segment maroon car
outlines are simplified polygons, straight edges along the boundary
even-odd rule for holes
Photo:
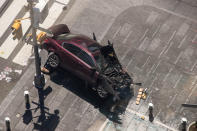
[[[61,67],[72,73],[78,77],[85,81],[98,92],[99,96],[105,99],[109,94],[115,96],[116,99],[119,99],[118,91],[120,86],[130,86],[131,80],[128,74],[122,70],[122,67],[117,58],[113,47],[111,43],[105,46],[101,46],[96,40],[95,34],[92,39],[88,38],[87,36],[74,34],[71,33],[66,25],[57,25],[48,29],[53,32],[54,36],[52,37],[48,37],[44,40],[43,44],[43,48],[49,52],[48,61],[47,63],[53,68]]]

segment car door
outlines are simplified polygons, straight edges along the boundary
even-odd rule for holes
[[[62,63],[61,66],[71,72],[75,74],[78,74],[79,73],[77,69],[79,67],[79,63],[77,62],[75,54],[79,53],[80,51],[80,49],[73,46],[71,46],[73,45],[65,42],[62,42],[60,51],[61,57],[60,55]]]
[[[79,58],[81,59],[80,64],[83,65],[81,68],[82,75],[85,77],[86,77],[86,79],[92,83],[95,83],[96,82],[94,76],[95,76],[95,72],[92,70],[90,69],[95,68],[96,68],[95,64],[92,58],[88,53],[83,50],[82,49],[78,55]]]
[[[88,57],[88,54],[82,50],[82,49],[77,46],[76,45],[64,42],[62,43],[62,47],[63,47],[65,51],[64,50],[65,55],[68,55],[69,54],[70,59],[71,59],[69,63],[71,64],[69,65],[67,65],[67,60],[64,61],[64,65],[68,66],[70,66],[66,68],[68,69],[68,68],[79,77],[82,79],[86,80],[92,83],[94,83],[94,79],[92,78],[92,74],[91,65],[93,65],[93,61],[89,60],[92,57]]]

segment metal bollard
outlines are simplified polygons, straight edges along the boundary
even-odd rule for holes
[[[181,121],[182,130],[180,131],[186,131],[186,129],[187,119],[183,117],[181,120]]]
[[[11,131],[10,122],[10,118],[9,117],[5,117],[6,130],[7,131]]]
[[[153,109],[154,105],[151,103],[148,104],[149,114],[149,121],[152,122],[153,122],[154,118],[153,113]]]
[[[30,109],[30,104],[29,95],[29,91],[24,91],[25,102],[26,106],[25,104],[26,108],[26,109]]]

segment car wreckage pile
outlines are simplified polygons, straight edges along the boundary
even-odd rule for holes
[[[108,93],[109,91],[111,95],[112,93],[114,97],[114,101],[118,100],[123,99],[129,95],[126,94],[130,93],[130,86],[133,82],[131,78],[127,72],[122,68],[122,66],[119,61],[114,50],[113,45],[108,40],[108,45],[101,48],[100,50],[101,52],[104,56],[105,60],[107,64],[102,70],[100,74],[102,74],[101,78],[103,78],[102,83],[103,81],[102,86],[103,84],[105,91],[106,89]]]

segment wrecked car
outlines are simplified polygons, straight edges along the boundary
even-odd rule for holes
[[[130,84],[132,83],[132,80],[126,71],[124,71],[117,57],[113,47],[113,44],[108,41],[107,45],[103,46],[98,43],[93,32],[93,39],[83,35],[74,34],[70,33],[70,31],[65,24],[59,24],[48,29],[53,33],[53,37],[46,37],[42,44],[42,48],[48,51],[48,59],[46,63],[46,69],[48,65],[49,66],[54,69],[60,67],[66,70],[80,78],[88,83],[89,87],[96,91],[101,98],[106,98],[113,95],[113,100],[116,101],[120,100],[125,95],[121,93],[121,89],[130,88]]]

